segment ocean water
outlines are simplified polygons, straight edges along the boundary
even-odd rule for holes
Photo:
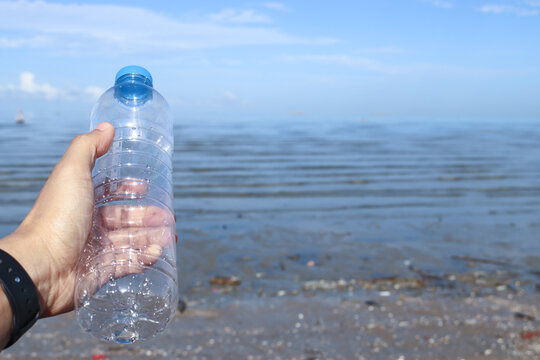
[[[205,122],[181,120],[175,127],[174,183],[175,209],[179,237],[178,260],[181,292],[193,297],[215,275],[238,275],[246,293],[258,290],[272,291],[297,287],[298,282],[311,279],[330,279],[400,275],[407,271],[405,263],[413,263],[427,271],[438,273],[465,271],[466,264],[452,256],[471,256],[506,262],[517,271],[532,272],[540,263],[540,123],[508,121],[504,122],[329,122],[325,123],[295,122]],[[29,210],[48,175],[75,135],[88,129],[85,121],[35,121],[17,126],[4,118],[0,124],[0,237],[13,231]]]

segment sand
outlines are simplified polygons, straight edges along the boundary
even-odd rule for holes
[[[220,306],[193,305],[177,315],[164,333],[150,341],[128,345],[102,342],[82,332],[78,326],[73,313],[40,321],[29,333],[14,346],[1,354],[3,359],[90,359],[94,358],[125,359],[370,359],[530,359],[540,355],[540,336],[535,331],[540,330],[538,298],[535,294],[506,292],[480,297],[462,297],[426,293],[416,296],[393,292],[363,291],[359,292],[337,292],[329,294],[305,294],[245,300],[232,300]]]

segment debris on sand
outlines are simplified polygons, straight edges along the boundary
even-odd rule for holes
[[[525,339],[530,339],[532,338],[540,335],[540,331],[532,331],[530,332],[523,332],[522,334],[522,338]]]
[[[239,277],[235,276],[216,276],[209,280],[210,285],[217,286],[239,286],[241,285],[241,281]]]
[[[495,265],[500,266],[509,266],[510,264],[506,262],[496,260],[480,258],[476,257],[464,256],[459,256],[455,255],[451,257],[452,258],[450,259],[463,261],[471,263],[479,263]]]
[[[515,312],[514,315],[514,316],[516,319],[520,319],[530,321],[534,321],[536,320],[535,317],[530,315],[519,312]]]
[[[322,291],[341,290],[354,289],[355,284],[355,280],[349,280],[341,279],[337,281],[320,279],[321,280],[306,281],[302,286],[302,290],[307,291]]]
[[[177,312],[178,310],[181,314],[182,313],[186,310],[187,306],[186,302],[181,299],[179,299],[178,301]]]

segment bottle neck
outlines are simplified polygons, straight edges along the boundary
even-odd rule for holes
[[[133,73],[129,73],[122,76],[115,81],[115,85],[121,84],[124,83],[140,83],[151,87],[153,86],[152,81],[148,78],[142,75]]]
[[[122,76],[115,81],[115,91],[114,96],[120,101],[126,105],[133,106],[138,106],[143,104],[152,99],[152,92],[153,92],[151,79],[139,74],[131,73]]]

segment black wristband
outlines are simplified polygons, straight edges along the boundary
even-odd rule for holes
[[[8,299],[12,309],[13,317],[13,331],[10,339],[5,348],[9,347],[13,344],[36,322],[40,315],[39,296],[35,286],[29,276],[20,264],[14,258],[4,251],[0,249],[0,283]]]

